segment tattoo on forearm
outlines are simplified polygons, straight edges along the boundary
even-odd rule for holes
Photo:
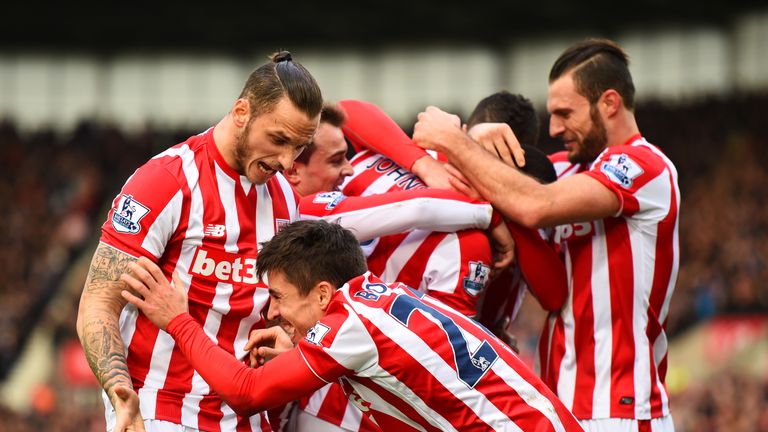
[[[119,330],[118,319],[120,311],[125,303],[120,294],[121,290],[125,288],[125,284],[119,280],[120,275],[127,270],[128,264],[136,259],[105,245],[99,245],[94,255],[85,285],[83,299],[85,306],[81,305],[81,341],[86,357],[93,372],[104,389],[111,395],[110,390],[117,384],[132,387],[125,354],[125,346]]]
[[[92,370],[104,389],[109,390],[115,385],[120,383],[131,387],[131,381],[124,352],[124,345],[115,321],[96,318],[84,324],[84,335],[82,343],[86,357]]]

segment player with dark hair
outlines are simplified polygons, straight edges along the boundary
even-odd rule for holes
[[[555,238],[563,251],[571,290],[563,308],[544,331],[540,358],[543,377],[588,430],[635,431],[639,430],[670,431],[674,428],[669,411],[669,397],[664,383],[667,352],[665,329],[669,304],[677,276],[679,261],[678,228],[680,199],[676,169],[669,159],[641,136],[634,115],[634,90],[626,53],[616,43],[603,39],[590,39],[569,47],[556,61],[550,74],[547,108],[550,113],[550,135],[563,139],[570,168],[562,169],[559,181],[544,186],[508,167],[487,151],[478,151],[478,145],[461,130],[458,118],[433,107],[420,114],[413,138],[421,146],[443,151],[476,189],[509,219],[530,227],[556,227]],[[514,139],[506,140],[516,151],[505,150],[513,155],[519,148]]]
[[[257,274],[268,276],[271,300],[268,317],[288,320],[297,331],[293,337],[296,348],[279,326],[259,332],[260,341],[275,344],[275,348],[264,347],[264,352],[284,351],[255,370],[237,361],[211,341],[197,322],[186,311],[186,295],[177,276],[171,285],[157,266],[145,257],[130,265],[134,276],[125,273],[122,277],[143,299],[124,291],[124,297],[170,334],[195,368],[237,411],[245,415],[277,405],[313,391],[330,382],[341,380],[351,399],[364,410],[375,409],[374,419],[384,430],[446,431],[451,430],[539,430],[582,431],[576,420],[548,388],[503,343],[462,314],[401,284],[385,284],[366,270],[365,259],[354,236],[342,227],[321,221],[295,221],[262,246]]]

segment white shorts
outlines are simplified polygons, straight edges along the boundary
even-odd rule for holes
[[[152,419],[147,419],[143,421],[146,432],[201,432],[197,429],[196,429],[167,421]],[[111,424],[108,423],[107,431],[110,432],[114,429],[114,417]]]
[[[663,417],[647,420],[625,419],[614,418],[604,419],[600,419],[580,420],[579,422],[586,432],[674,432],[674,425],[671,414]]]
[[[349,429],[345,429],[335,425],[306,412],[306,411],[300,409],[296,409],[294,418],[292,420],[292,428],[289,428],[289,432],[349,432]]]

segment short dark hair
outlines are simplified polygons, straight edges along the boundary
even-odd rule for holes
[[[340,128],[343,126],[346,121],[346,114],[342,108],[338,104],[327,102],[323,104],[320,116],[320,123],[326,123],[332,126]],[[316,150],[316,146],[313,138],[295,160],[295,162],[299,162],[305,164],[309,163],[309,159]]]
[[[289,51],[280,51],[270,55],[271,61],[259,67],[251,73],[243,88],[239,97],[247,99],[250,104],[252,117],[271,112],[283,96],[287,96],[296,107],[310,118],[314,118],[320,113],[323,101],[320,88],[313,76],[299,63],[293,61]]]
[[[308,221],[296,221],[285,227],[269,241],[262,243],[262,248],[257,257],[257,273],[260,279],[266,274],[277,271],[283,274],[288,281],[297,287],[302,295],[306,296],[317,283],[325,280],[338,288],[354,277],[364,274],[367,270],[366,261],[358,241],[352,233],[339,225],[320,220]]]
[[[551,183],[557,180],[557,174],[553,164],[544,152],[535,147],[527,145],[522,145],[522,147],[525,152],[525,165],[520,170],[526,174],[534,178],[544,184]]]
[[[519,94],[513,94],[505,90],[502,90],[482,99],[477,105],[469,117],[466,125],[470,128],[476,124],[489,122],[502,123],[508,124],[521,144],[536,146],[539,138],[539,118],[535,109],[530,100]]]
[[[624,104],[629,110],[634,110],[634,99],[635,89],[629,69],[629,61],[628,56],[618,44],[608,39],[596,39],[592,38],[575,44],[565,50],[555,62],[550,72],[549,83],[553,82],[568,72],[573,71],[573,78],[578,92],[588,99],[593,106],[607,89],[614,89],[621,95]]]

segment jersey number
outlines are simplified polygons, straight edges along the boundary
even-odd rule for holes
[[[404,325],[408,326],[409,318],[415,310],[428,314],[438,321],[448,337],[457,367],[458,378],[465,383],[469,388],[473,388],[497,359],[498,355],[491,345],[484,339],[479,348],[473,353],[469,352],[468,344],[459,327],[452,319],[435,309],[408,295],[398,295],[391,305],[390,314]]]

